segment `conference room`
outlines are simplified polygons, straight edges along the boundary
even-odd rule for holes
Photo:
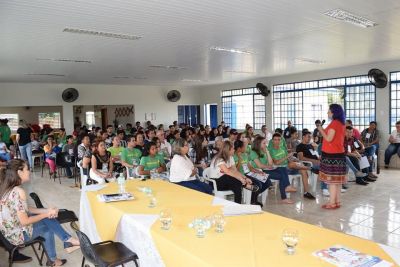
[[[143,267],[182,266],[400,266],[400,48],[400,2],[392,0],[214,1],[88,1],[2,0],[0,7],[0,266],[139,266]]]

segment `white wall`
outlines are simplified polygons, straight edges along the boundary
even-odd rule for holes
[[[30,83],[0,83],[0,107],[33,106],[62,106],[64,126],[69,133],[73,128],[73,105],[134,105],[135,109],[135,120],[145,122],[145,113],[156,112],[157,118],[153,123],[158,124],[162,123],[168,125],[177,119],[177,105],[192,104],[201,104],[198,91],[188,88],[178,88],[182,95],[181,100],[176,103],[169,102],[166,98],[166,94],[169,90],[178,89],[174,87],[141,86],[121,85],[76,84]],[[78,89],[80,95],[77,101],[70,103],[66,103],[62,100],[61,95],[63,90],[70,87]]]

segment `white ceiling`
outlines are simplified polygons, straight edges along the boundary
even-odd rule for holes
[[[341,66],[400,59],[400,0],[278,0],[249,0],[245,1],[231,0],[112,0],[0,0],[0,82],[38,82],[172,85],[182,86],[223,83],[253,78],[333,68]],[[340,8],[366,17],[378,23],[377,27],[365,29],[326,17],[323,12],[336,8]],[[67,27],[144,36],[139,40],[134,41],[62,32]],[[257,53],[250,55],[209,50],[214,46],[251,50]],[[36,60],[40,58],[89,60],[93,63],[77,63]],[[294,58],[308,58],[327,62],[322,64],[295,62]],[[152,65],[163,65],[185,67],[181,70],[148,68]],[[63,77],[35,76],[25,74],[47,74],[67,75]],[[181,79],[198,80],[202,82],[185,82]],[[115,76],[125,76],[129,79],[116,79]]]

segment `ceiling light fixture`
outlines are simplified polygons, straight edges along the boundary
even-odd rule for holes
[[[379,24],[375,22],[359,15],[357,15],[341,9],[333,9],[335,10],[330,10],[325,12],[324,15],[331,17],[335,19],[347,22],[360,27],[366,28],[373,27],[378,25]]]
[[[153,68],[164,69],[179,70],[183,70],[187,68],[183,67],[175,66],[161,65],[152,65],[148,67]]]
[[[237,73],[241,74],[239,73],[244,74],[254,74],[255,72],[246,71],[242,71],[230,70],[226,70],[223,72],[232,73]]]
[[[210,50],[219,51],[234,53],[245,54],[256,54],[256,53],[252,51],[239,49],[233,48],[229,48],[214,46],[216,47],[210,47]]]
[[[134,79],[141,80],[145,80],[148,78],[146,77],[133,77]]]
[[[295,58],[294,60],[297,62],[301,63],[305,63],[320,64],[324,64],[327,62],[325,61],[318,60],[307,58]]]
[[[48,76],[59,77],[63,77],[68,76],[64,74],[60,74],[46,73],[27,73],[23,75],[36,76]]]
[[[142,38],[143,36],[134,35],[117,33],[106,32],[102,31],[91,30],[72,28],[68,28],[68,27],[63,29],[63,33],[64,32],[89,35],[98,36],[104,37],[121,39],[130,40],[137,40]]]
[[[183,79],[180,81],[185,82],[202,82],[202,80],[190,79]]]
[[[115,79],[128,79],[131,77],[127,76],[115,76],[111,78]]]
[[[40,61],[49,61],[60,62],[64,62],[81,63],[92,63],[92,61],[90,60],[82,60],[66,59],[61,59],[45,58],[38,58],[35,60]]]

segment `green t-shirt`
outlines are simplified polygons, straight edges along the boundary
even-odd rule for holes
[[[58,137],[57,139],[57,143],[60,144],[66,145],[65,144],[67,143],[66,136],[61,137],[63,138]]]
[[[259,159],[260,163],[266,165],[268,165],[268,161],[267,154],[264,153],[263,152],[261,158],[255,151],[251,150],[249,158],[250,162],[254,168],[259,168],[255,162],[254,160],[257,159]]]
[[[243,153],[241,154],[239,170],[242,174],[246,174],[245,173],[243,169],[243,164],[248,165],[249,161],[249,157],[247,153]],[[233,157],[235,162],[235,165],[237,165],[239,161],[239,158],[237,154],[235,153]]]
[[[118,147],[111,147],[106,150],[110,152],[112,157],[115,157],[121,155],[122,151],[123,151],[124,147],[120,147],[122,146]]]
[[[272,148],[274,147],[272,146],[267,148],[273,160],[279,160],[286,157],[288,154],[287,149],[283,148],[281,145],[279,149]],[[288,161],[287,159],[281,163],[280,166],[286,166],[288,165]]]
[[[1,141],[2,141],[7,144],[10,144],[10,141],[11,131],[9,127],[5,125],[1,126],[0,125]]]
[[[133,165],[133,161],[136,160],[136,164],[138,164],[142,155],[142,153],[139,149],[135,148],[124,148],[122,151],[121,156],[121,160],[129,164],[129,165]]]
[[[149,171],[160,167],[163,164],[165,164],[164,158],[157,154],[154,157],[150,156],[145,156],[141,158],[140,162],[140,166],[143,166],[145,171]]]

